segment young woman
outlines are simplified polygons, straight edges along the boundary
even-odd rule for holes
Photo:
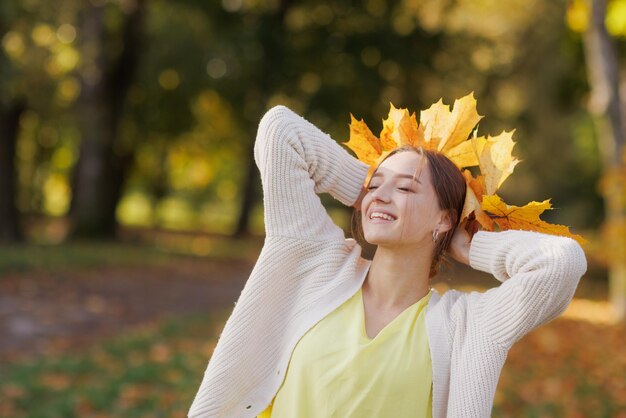
[[[272,108],[261,120],[255,145],[255,158],[261,173],[264,196],[266,238],[261,254],[220,337],[188,416],[192,417],[489,417],[500,372],[510,347],[526,333],[560,315],[568,305],[587,266],[581,246],[571,239],[526,231],[478,232],[471,238],[458,223],[464,200],[465,183],[458,169],[444,155],[404,147],[386,158],[377,168],[366,189],[362,189],[369,168],[309,122],[283,106]],[[456,260],[493,275],[502,284],[483,293],[450,290],[441,295],[429,286],[440,256],[446,251]],[[361,257],[361,246],[335,225],[320,202],[319,193],[328,193],[345,204],[359,208],[364,239],[378,247],[371,262]]]

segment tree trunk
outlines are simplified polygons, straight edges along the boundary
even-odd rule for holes
[[[19,224],[19,213],[16,206],[17,178],[16,173],[15,156],[16,144],[18,135],[19,119],[24,110],[24,106],[21,103],[13,102],[5,109],[0,107],[0,241],[5,242],[14,242],[22,240],[21,230]]]
[[[84,78],[77,110],[81,132],[81,145],[79,161],[74,173],[73,196],[71,210],[74,237],[108,238],[114,236],[116,223],[116,208],[120,198],[129,167],[133,160],[134,150],[119,150],[116,143],[127,94],[135,76],[140,48],[141,31],[144,11],[144,0],[138,0],[126,19],[123,28],[123,50],[115,62],[108,62],[105,57],[105,47],[107,36],[103,21],[103,7],[88,6],[83,15],[83,33],[85,45],[89,48],[97,47],[96,66],[103,76],[99,78]]]
[[[599,145],[603,160],[605,176],[604,186],[602,192],[605,202],[605,228],[608,232],[606,245],[611,253],[609,268],[609,298],[619,321],[626,320],[626,238],[623,233],[611,233],[611,231],[620,231],[626,223],[626,209],[622,195],[624,187],[620,182],[608,177],[624,168],[624,141],[623,113],[619,92],[619,71],[615,46],[605,27],[606,0],[591,0],[591,17],[588,30],[584,37],[584,44],[587,70],[591,93],[589,109],[594,117]]]
[[[249,217],[256,201],[255,191],[260,179],[258,171],[254,161],[253,149],[254,145],[254,139],[248,148],[245,164],[247,169],[243,187],[243,197],[233,236],[240,236],[249,234]],[[275,14],[267,17],[264,23],[271,29],[262,32],[268,34],[267,39],[262,40],[262,43],[265,47],[267,53],[272,53],[274,56],[281,57],[284,49],[284,40],[286,37],[284,29],[284,21],[287,13],[292,5],[292,0],[281,0]],[[273,69],[272,65],[276,62],[269,57],[264,62],[260,79],[270,80]],[[261,96],[265,102],[272,92],[272,86],[264,85],[261,87]],[[257,124],[254,124],[255,129],[251,130],[251,138],[255,138]],[[262,116],[263,115],[259,115],[259,120]]]
[[[255,195],[256,185],[259,178],[258,171],[254,160],[253,149],[253,145],[249,147],[246,157],[246,177],[244,181],[243,196],[239,214],[235,229],[233,235],[239,237],[250,233],[249,228],[249,217],[255,202]]]
[[[107,198],[105,191],[107,180],[107,167],[114,134],[108,107],[106,101],[106,86],[102,75],[107,64],[104,55],[105,32],[102,7],[87,6],[82,15],[82,32],[85,49],[90,48],[97,50],[97,56],[93,58],[95,70],[89,77],[83,77],[80,97],[77,102],[77,114],[81,136],[80,153],[73,177],[72,199],[70,212],[72,220],[74,236],[95,236],[112,235],[113,231],[110,224],[110,218],[104,209]]]
[[[23,238],[20,226],[19,212],[16,205],[17,191],[17,176],[15,160],[16,146],[19,129],[19,119],[24,110],[25,105],[22,101],[11,98],[6,89],[0,89],[0,136],[0,242],[17,242]],[[0,83],[11,83],[5,70],[11,65],[2,48],[0,48]],[[6,34],[8,27],[5,15],[0,17],[0,39]]]

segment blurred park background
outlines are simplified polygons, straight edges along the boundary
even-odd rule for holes
[[[515,128],[515,155],[523,161],[499,191],[508,203],[521,205],[550,198],[555,209],[543,219],[565,225],[585,237],[589,268],[566,315],[526,336],[511,352],[501,378],[493,413],[495,417],[626,417],[626,156],[624,152],[626,107],[626,0],[361,0],[56,0],[1,0],[0,17],[0,417],[185,417],[220,331],[254,263],[263,242],[263,214],[260,182],[251,152],[259,119],[268,108],[279,103],[292,107],[340,142],[348,141],[350,113],[365,120],[376,134],[392,103],[418,112],[441,98],[448,104],[473,91],[481,114],[480,134],[494,134]],[[435,288],[483,289],[496,285],[493,279],[453,265],[442,271]],[[333,218],[350,234],[350,211],[327,196],[321,197]]]

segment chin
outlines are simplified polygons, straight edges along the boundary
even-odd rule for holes
[[[384,234],[369,233],[364,233],[364,237],[367,242],[372,245],[381,246],[386,246],[393,245],[397,244],[399,240],[397,238],[389,236]]]

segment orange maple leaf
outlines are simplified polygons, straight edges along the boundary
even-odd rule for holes
[[[571,233],[568,227],[561,225],[547,223],[538,217],[546,210],[552,209],[549,199],[542,202],[533,201],[522,207],[507,205],[498,195],[485,195],[482,200],[482,209],[491,215],[490,217],[498,226],[502,230],[506,230],[513,229],[535,231],[554,235],[567,236],[574,239],[581,244],[587,241],[581,236]]]
[[[493,220],[482,210],[481,202],[485,193],[485,184],[484,177],[480,175],[474,178],[469,170],[464,170],[463,175],[465,178],[467,186],[465,203],[463,209],[460,219],[460,223],[473,214],[474,217],[486,231],[493,231]]]
[[[363,120],[357,120],[351,113],[350,136],[349,142],[343,143],[357,154],[358,159],[370,165],[371,166],[375,164],[382,152],[382,147],[379,140],[371,131]]]

